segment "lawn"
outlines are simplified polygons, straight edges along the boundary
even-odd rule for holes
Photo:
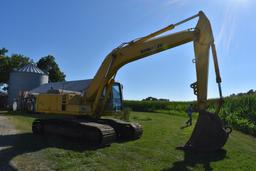
[[[76,143],[54,137],[39,137],[31,135],[31,123],[36,115],[26,115],[18,113],[14,114],[5,114],[20,132],[18,135],[8,135],[1,137],[10,140],[10,144],[6,143],[7,149],[0,151],[0,153],[10,153],[4,162],[10,162],[21,170],[212,170],[255,170],[256,166],[256,139],[252,137],[236,131],[233,131],[224,149],[213,153],[190,153],[176,150],[175,147],[184,144],[189,137],[193,128],[179,129],[187,119],[176,114],[172,115],[170,114],[152,113],[132,112],[130,118],[134,121],[141,123],[144,128],[144,134],[140,140],[123,143],[115,143],[108,147],[97,149],[89,149],[81,144]],[[11,142],[14,138],[16,142]]]

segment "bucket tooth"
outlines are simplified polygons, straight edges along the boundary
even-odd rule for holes
[[[215,151],[221,149],[225,144],[229,136],[230,131],[225,127],[222,121],[217,114],[212,113],[205,111],[201,111],[200,110],[198,119],[194,129],[190,138],[183,148],[184,149],[186,149],[198,151]],[[230,127],[229,130],[231,130]]]

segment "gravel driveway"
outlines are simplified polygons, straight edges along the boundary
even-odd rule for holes
[[[0,114],[0,170],[2,171],[16,170],[14,166],[13,166],[11,162],[9,162],[9,159],[12,154],[8,153],[11,152],[7,149],[11,148],[11,145],[15,143],[15,138],[6,138],[4,137],[9,136],[17,134],[19,132],[13,127],[15,126],[11,125],[8,118]]]

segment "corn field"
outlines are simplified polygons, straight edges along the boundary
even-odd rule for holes
[[[244,95],[226,97],[223,105],[219,115],[223,120],[235,129],[239,130],[247,134],[251,135],[256,136],[256,94],[242,94]],[[124,101],[124,105],[130,110],[142,112],[157,112],[185,116],[186,111],[189,104],[191,103],[195,105],[195,102],[175,102],[155,101]],[[214,110],[214,106],[212,103],[209,107],[209,110]]]

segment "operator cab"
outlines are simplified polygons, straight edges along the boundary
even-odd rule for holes
[[[115,82],[112,87],[112,90],[108,101],[106,105],[106,109],[104,110],[109,111],[114,111],[119,112],[117,111],[122,111],[123,107],[123,103],[122,88],[123,87],[120,83],[116,82]],[[103,94],[105,94],[105,91],[103,91]]]

